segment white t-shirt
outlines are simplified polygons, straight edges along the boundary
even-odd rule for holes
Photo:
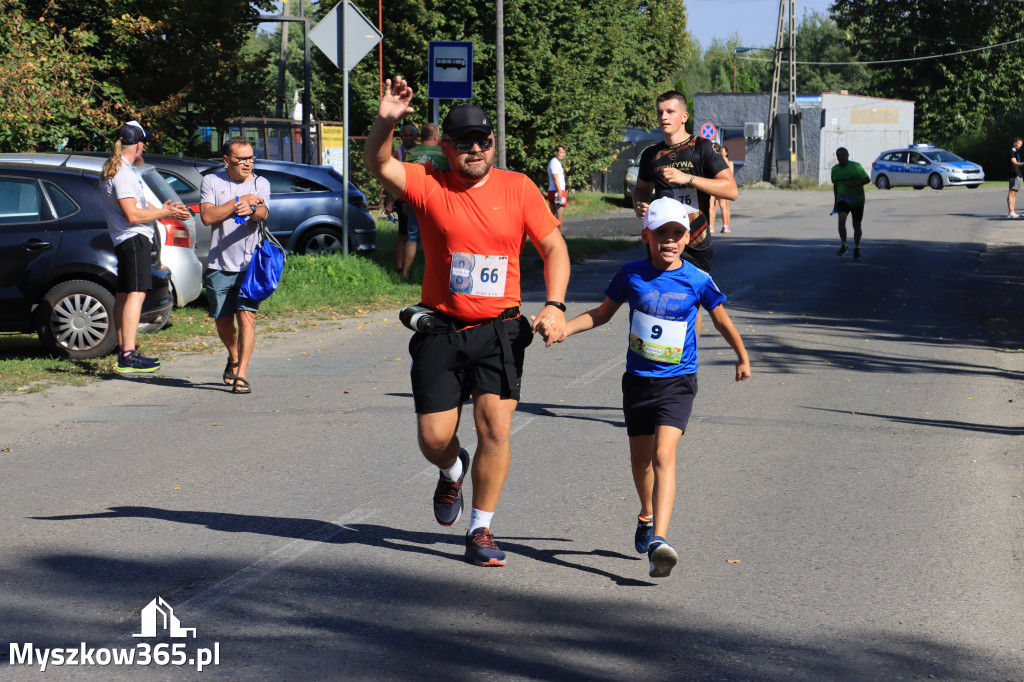
[[[108,230],[115,245],[137,235],[144,237],[152,242],[155,228],[153,221],[133,223],[128,220],[119,202],[122,199],[135,199],[137,208],[148,209],[149,205],[145,195],[145,188],[141,177],[122,155],[122,162],[115,176],[100,183],[101,197]]]
[[[246,269],[253,252],[258,245],[257,231],[259,223],[250,219],[242,224],[237,224],[233,213],[224,221],[211,225],[212,235],[208,261],[208,268],[229,272],[241,272]],[[261,176],[253,175],[242,183],[236,183],[229,178],[225,170],[205,175],[201,185],[200,202],[219,206],[234,201],[235,197],[247,194],[254,194],[262,198],[265,206],[269,209],[271,191],[269,181]]]
[[[549,180],[548,191],[559,190],[565,190],[566,186],[563,166],[557,157],[553,157],[549,162],[547,169]],[[556,175],[559,180],[556,182]]]

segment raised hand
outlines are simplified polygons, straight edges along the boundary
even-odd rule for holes
[[[398,76],[393,81],[390,79],[386,80],[379,106],[378,115],[383,119],[393,122],[397,122],[414,111],[409,105],[413,95],[413,91],[402,77]]]

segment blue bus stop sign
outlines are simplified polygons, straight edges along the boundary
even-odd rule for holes
[[[473,99],[473,43],[457,41],[430,41],[429,45],[428,86],[428,97],[434,99]]]

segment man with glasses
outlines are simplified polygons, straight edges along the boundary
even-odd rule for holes
[[[207,269],[204,273],[204,283],[209,304],[209,316],[214,318],[218,334],[228,351],[228,360],[221,379],[236,394],[251,394],[251,387],[247,377],[247,368],[255,343],[255,316],[259,303],[238,296],[251,257],[258,245],[258,226],[269,214],[270,186],[268,180],[253,174],[254,153],[251,141],[244,137],[233,137],[225,142],[222,148],[225,170],[207,174],[201,183],[200,216],[205,225],[213,226]]]
[[[375,123],[366,141],[365,164],[388,191],[408,202],[417,212],[425,260],[422,305],[435,311],[432,333],[417,332],[410,341],[411,375],[420,449],[427,460],[441,469],[433,500],[435,518],[442,526],[453,526],[463,512],[462,482],[471,465],[468,452],[461,448],[457,432],[463,404],[472,396],[477,443],[472,469],[473,495],[465,557],[477,566],[503,566],[505,558],[489,529],[510,464],[510,430],[519,397],[525,351],[538,324],[545,325],[548,345],[565,337],[564,299],[570,274],[567,247],[538,187],[524,175],[495,168],[492,127],[481,107],[467,103],[452,108],[443,122],[441,147],[450,169],[428,171],[424,166],[400,162],[389,154],[391,130],[409,113],[412,90],[401,77],[386,82]],[[547,301],[533,325],[520,313],[520,255],[527,235],[543,258]]]

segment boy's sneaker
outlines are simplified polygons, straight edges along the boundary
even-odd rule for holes
[[[1014,211],[1010,212],[1007,216],[1007,218],[1011,218],[1011,219],[1020,217],[1021,216]]]
[[[650,577],[668,577],[676,564],[678,560],[678,556],[674,549],[661,536],[655,536],[650,545],[648,551],[648,555],[650,563],[649,574]]]
[[[638,553],[646,553],[648,550],[653,537],[653,519],[643,520],[638,515],[638,520],[635,535],[635,548]]]
[[[466,536],[466,547],[465,558],[478,566],[484,567],[489,566],[505,566],[505,555],[497,546],[488,528],[482,527],[477,529],[471,534]]]
[[[462,483],[469,469],[469,455],[465,449],[460,448],[458,457],[462,461],[463,471],[457,482],[450,481],[439,470],[439,479],[433,497],[433,505],[435,518],[440,525],[448,527],[458,522],[463,512],[463,504]]]
[[[861,253],[859,247],[855,247],[853,251],[853,259],[858,259],[861,257]]]
[[[129,355],[119,354],[115,367],[116,373],[150,373],[158,371],[162,366],[157,358],[150,358],[142,355],[136,351],[131,351]]]
[[[836,255],[841,256],[847,253],[848,249],[846,245],[844,243],[839,249],[836,253]]]

